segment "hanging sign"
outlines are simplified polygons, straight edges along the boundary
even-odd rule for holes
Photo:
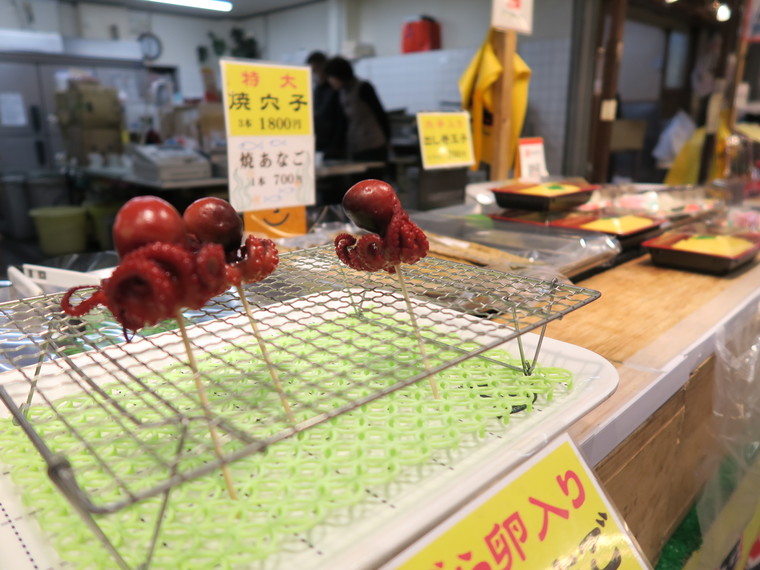
[[[752,43],[756,43],[760,42],[760,0],[749,0],[745,9],[745,17],[743,25],[743,37],[745,41]]]
[[[539,137],[525,138],[518,139],[519,177],[521,180],[532,181],[539,181],[548,175],[548,171],[546,165],[544,143],[543,138]]]
[[[221,65],[227,143],[230,202],[237,211],[266,210],[315,204],[314,142],[311,103],[311,70],[305,66],[287,66],[251,61],[223,59]]]
[[[471,130],[470,115],[466,112],[421,112],[416,115],[422,162],[424,170],[469,166],[475,163]]]
[[[571,568],[626,569],[650,568],[590,470],[567,434],[563,434],[489,491],[446,521],[392,561],[390,566],[398,570],[471,570]]]
[[[528,35],[532,33],[533,8],[533,0],[492,0],[492,10],[491,23],[492,27],[507,30],[511,30]]]

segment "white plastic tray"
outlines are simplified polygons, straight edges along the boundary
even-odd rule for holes
[[[607,361],[589,350],[544,337],[539,359],[541,365],[567,369],[574,374],[574,389],[545,404],[541,403],[530,413],[519,413],[512,416],[509,424],[497,432],[487,434],[479,443],[460,450],[438,452],[422,467],[424,478],[421,483],[390,485],[382,495],[368,493],[367,499],[353,510],[352,521],[342,517],[333,524],[321,524],[307,533],[294,537],[293,548],[261,566],[267,568],[376,568],[450,515],[610,396],[616,388],[619,378],[616,369]],[[55,556],[28,511],[17,499],[8,475],[0,475],[0,511],[15,524],[8,524],[0,516],[0,551],[13,569],[70,567],[55,563]],[[303,310],[304,323],[316,308],[339,313],[353,309],[345,301],[346,291],[337,291],[308,297],[282,308],[270,307],[257,313],[264,334],[282,325],[283,313],[291,323],[297,310]],[[437,307],[432,312],[425,302],[415,302],[415,308],[425,308],[424,316],[449,335],[466,328],[468,338],[462,340],[493,338],[504,333],[503,326]],[[145,360],[161,336],[180,347],[176,333],[164,333],[145,340],[106,349],[100,354],[80,354],[73,359],[102,361],[109,351],[118,351],[124,365],[130,354],[140,355],[134,366]],[[71,393],[72,385],[57,363],[47,363],[43,382],[49,386],[60,383],[60,395]],[[237,317],[227,320],[190,327],[189,332],[195,342],[202,342],[203,331],[211,327],[217,332],[236,331]],[[24,393],[19,370],[0,374],[0,383],[13,386],[16,397]],[[539,340],[539,335],[528,333],[521,337],[525,353],[532,356]],[[497,347],[514,355],[519,354],[517,341],[513,340]],[[397,297],[393,302],[403,306],[403,299]],[[8,417],[3,406],[0,416]],[[220,525],[235,523],[219,520]]]

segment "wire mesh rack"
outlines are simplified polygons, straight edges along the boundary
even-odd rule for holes
[[[114,513],[141,500],[163,496],[163,510],[172,487],[211,473],[242,458],[261,453],[310,429],[426,379],[431,399],[436,399],[436,375],[471,358],[496,363],[485,351],[515,339],[520,353],[516,362],[497,362],[530,376],[539,358],[546,324],[597,299],[599,292],[556,281],[544,281],[431,258],[403,268],[403,275],[357,272],[340,265],[330,246],[283,254],[277,271],[265,281],[245,287],[245,301],[253,307],[252,319],[245,315],[243,300],[232,290],[216,298],[200,311],[187,311],[185,333],[198,364],[196,376],[188,366],[182,332],[172,320],[145,330],[126,343],[120,326],[106,310],[75,319],[61,313],[59,294],[0,304],[0,371],[0,398],[46,462],[52,480],[122,564],[127,567],[91,515]],[[209,414],[203,412],[193,382],[197,378],[207,388]],[[528,405],[534,394],[513,394],[515,406]],[[531,330],[540,338],[525,349],[520,337]],[[221,454],[210,436],[210,425],[220,434]]]

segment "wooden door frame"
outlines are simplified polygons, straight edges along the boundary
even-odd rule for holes
[[[617,113],[617,87],[623,47],[623,29],[629,0],[604,0],[599,20],[600,31],[597,52],[597,64],[601,58],[601,78],[599,74],[600,69],[596,70],[589,137],[590,143],[589,151],[591,170],[590,181],[597,183],[606,183],[608,175],[609,153],[613,122]]]

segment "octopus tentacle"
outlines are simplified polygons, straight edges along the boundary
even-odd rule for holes
[[[176,285],[169,274],[156,263],[140,256],[127,256],[114,271],[110,278],[104,282],[103,289],[105,294],[107,307],[123,326],[131,330],[137,330],[146,325],[153,325],[162,320],[173,317],[181,306],[181,302]]]
[[[64,312],[70,316],[79,317],[84,315],[90,312],[97,306],[105,303],[105,297],[101,287],[96,287],[92,295],[82,300],[78,305],[71,305],[71,298],[74,293],[81,290],[93,288],[91,285],[73,287],[66,291],[61,301],[61,307]]]
[[[279,262],[279,258],[277,248],[272,240],[249,235],[240,250],[240,259],[231,264],[240,270],[242,281],[250,283],[260,281],[269,276],[275,269]]]
[[[220,294],[228,287],[227,268],[224,248],[219,244],[204,244],[198,251],[196,257],[196,278],[199,287],[187,300],[187,306],[194,309],[199,309],[212,297]]]
[[[382,269],[386,267],[385,250],[385,246],[383,240],[376,234],[369,234],[361,236],[358,241],[354,236],[345,233],[337,235],[334,242],[337,256],[343,263],[356,270],[374,272]]]
[[[196,273],[196,261],[190,251],[176,244],[154,242],[131,252],[123,260],[127,261],[133,257],[138,257],[152,261],[167,272],[175,286],[178,297],[177,301],[181,304],[185,304],[190,298],[194,297],[195,293],[198,288],[198,277]]]

